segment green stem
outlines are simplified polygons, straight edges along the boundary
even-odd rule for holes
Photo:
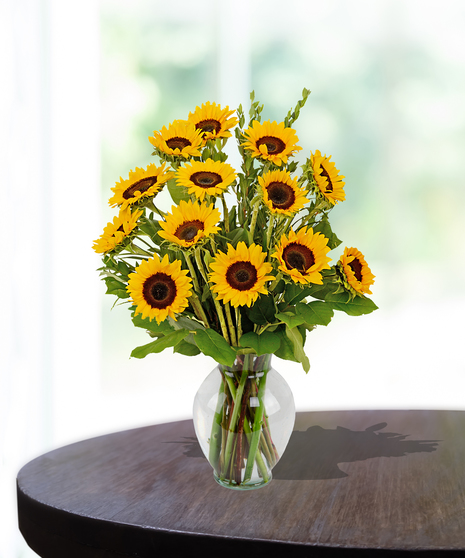
[[[236,436],[236,425],[238,418],[240,409],[242,408],[242,396],[249,373],[248,367],[244,366],[239,384],[234,397],[234,407],[231,416],[229,427],[228,437],[226,445],[224,463],[223,471],[227,470],[230,463],[234,440]],[[223,472],[222,480],[224,480],[224,474]]]
[[[239,341],[242,336],[242,325],[240,308],[236,306],[235,311],[236,320],[237,332],[237,341],[239,344]]]
[[[263,479],[268,480],[268,474],[266,466],[262,457],[260,453],[258,452],[255,457],[255,461],[257,462],[257,466]],[[231,396],[235,400],[236,398],[236,388],[232,377],[225,373],[223,378],[226,380]],[[252,437],[252,431],[248,420],[244,420],[244,429],[250,448],[250,444]],[[226,443],[225,436],[223,436],[222,445],[222,452],[220,458],[221,468],[224,472],[224,464]],[[244,367],[249,365],[250,360],[244,362]],[[223,430],[227,429],[225,425],[223,425]],[[254,357],[247,357],[251,359]]]
[[[216,298],[216,295],[212,293],[212,296],[217,313],[219,319],[222,332],[223,336],[228,343],[230,343],[230,341],[227,327],[223,311],[220,304]]]
[[[190,300],[193,307],[198,318],[203,321],[206,327],[209,328],[210,326],[207,316],[200,301],[198,297],[195,293],[191,293]]]
[[[258,469],[263,479],[264,479],[266,483],[269,479],[269,477],[265,463],[260,453],[258,451],[255,456],[255,460],[257,464]],[[249,457],[250,455],[251,444],[252,436],[252,431],[248,422],[246,420],[244,423],[244,430],[246,434],[249,444]],[[247,480],[251,480],[244,476],[244,484]],[[253,462],[252,467],[253,469]]]
[[[260,199],[259,201],[258,199],[253,208],[252,218],[250,228],[250,235],[253,241],[253,237],[256,224],[257,220],[259,207],[260,203]]]
[[[236,389],[234,383],[234,382],[231,376],[225,372],[224,375],[224,377],[228,385],[232,398],[235,399],[236,395]]]
[[[135,254],[151,257],[153,257],[153,254],[143,249],[136,245],[132,242],[129,242],[131,243],[127,246],[127,250],[132,253]]]
[[[221,197],[223,208],[224,224],[225,232],[228,233],[229,231],[229,214],[227,205],[223,195]]]
[[[213,421],[212,430],[210,439],[209,456],[209,460],[216,472],[219,471],[219,459],[221,447],[222,431],[222,412],[225,396],[225,382],[221,381],[215,413]]]
[[[266,370],[261,378],[258,393],[259,406],[255,410],[255,415],[251,439],[245,474],[244,481],[250,480],[254,464],[257,454],[258,447],[260,439],[261,430],[264,408],[264,395],[266,384],[267,371]],[[268,473],[264,478],[265,483],[268,479]]]
[[[270,257],[269,251],[271,246],[271,242],[272,232],[274,221],[274,215],[272,214],[270,214],[270,218],[267,233],[267,245],[268,257]]]
[[[260,443],[259,445],[262,452],[265,456],[265,457],[268,462],[270,469],[275,464],[275,460],[273,460],[273,458],[268,446],[267,443],[263,430],[260,435]]]
[[[154,203],[153,200],[152,200],[145,204],[147,208],[152,210],[157,213],[163,218],[165,218],[167,214],[159,209]]]
[[[229,331],[232,345],[236,348],[237,344],[238,340],[237,340],[235,328],[232,319],[229,302],[224,305],[228,324],[229,327]]]
[[[149,248],[154,251],[155,251],[155,247],[146,241],[140,236],[137,236],[137,239],[142,242]]]
[[[195,291],[196,290],[200,295],[201,293],[197,277],[197,275],[191,261],[190,257],[186,251],[183,253],[188,267],[193,281]]]
[[[200,248],[197,248],[194,252],[195,261],[205,283],[208,284],[208,277],[203,264],[200,253]]]
[[[271,438],[271,434],[270,432],[268,418],[265,413],[264,420],[264,428],[263,428],[265,435],[266,440],[269,448],[272,453],[273,465],[276,463],[279,458],[279,455],[275,445],[274,444]]]
[[[210,240],[211,245],[213,252],[213,254],[216,254],[217,251],[215,242],[212,236],[211,235]]]

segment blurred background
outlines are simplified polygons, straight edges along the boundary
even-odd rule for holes
[[[147,137],[176,118],[183,118],[205,101],[248,108],[251,89],[265,106],[263,118],[281,121],[306,87],[313,91],[295,126],[302,146],[301,161],[317,148],[331,157],[346,178],[346,200],[331,212],[331,224],[343,243],[332,255],[337,260],[345,245],[360,248],[376,278],[372,296],[380,310],[358,319],[338,313],[329,326],[309,334],[306,347],[312,366],[307,376],[297,364],[275,358],[274,365],[292,387],[299,410],[394,408],[465,409],[465,360],[463,349],[465,304],[464,191],[465,115],[465,4],[460,0],[351,0],[286,0],[178,0],[175,4],[154,0],[0,0],[0,131],[1,189],[0,218],[2,249],[0,281],[4,299],[0,316],[0,558],[35,557],[17,532],[15,478],[20,466],[41,453],[87,437],[148,424],[190,418],[194,393],[215,364],[210,358],[164,354],[130,360],[131,349],[147,342],[146,333],[131,326],[127,306],[114,306],[98,276],[99,258],[90,248],[114,213],[107,203],[112,185],[132,169],[153,162]],[[236,163],[232,139],[230,163]],[[163,198],[165,210],[172,202]]]

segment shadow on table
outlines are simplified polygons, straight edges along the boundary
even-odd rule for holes
[[[422,441],[406,440],[408,435],[386,432],[378,432],[386,427],[388,423],[380,423],[367,428],[363,431],[354,431],[339,426],[333,430],[323,428],[319,426],[313,426],[304,431],[294,431],[282,458],[273,469],[273,478],[285,480],[308,480],[341,478],[349,475],[339,469],[338,463],[353,462],[379,457],[402,457],[412,453],[436,451],[438,444],[438,440],[426,440]]]
[[[379,457],[402,457],[412,453],[425,452],[432,452],[436,450],[439,440],[406,440],[408,435],[386,432],[378,432],[388,425],[384,422],[369,427],[363,431],[354,431],[339,426],[334,430],[326,429],[316,425],[309,428],[305,431],[294,431],[282,458],[273,469],[273,479],[290,480],[310,480],[344,478],[348,475],[339,469],[338,463],[353,462]],[[185,447],[184,456],[191,458],[204,457],[196,438],[186,438],[181,442]]]

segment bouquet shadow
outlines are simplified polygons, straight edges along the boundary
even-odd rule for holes
[[[273,480],[319,480],[343,478],[349,476],[338,467],[340,463],[352,462],[381,457],[403,457],[413,453],[436,451],[438,444],[441,440],[407,440],[408,435],[389,432],[378,432],[387,426],[386,422],[373,425],[362,431],[355,431],[339,426],[335,429],[326,429],[317,425],[311,426],[305,431],[294,431],[284,454],[273,470]],[[205,458],[196,438],[186,438],[181,442],[185,447],[184,456],[191,458]]]

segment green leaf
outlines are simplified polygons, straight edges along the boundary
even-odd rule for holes
[[[202,289],[201,302],[203,303],[208,299],[211,297],[211,292],[208,284],[205,284]]]
[[[168,190],[170,194],[172,199],[176,205],[180,205],[179,204],[181,200],[187,201],[190,199],[190,195],[188,194],[187,189],[182,186],[177,186],[175,179],[170,179],[167,184]]]
[[[135,310],[134,310],[131,317],[134,325],[156,334],[165,335],[173,332],[174,329],[166,319],[159,324],[157,322],[155,318],[151,320],[147,318],[143,319],[141,313],[136,316],[134,314]]]
[[[328,245],[331,250],[339,246],[342,242],[336,235],[332,230],[329,222],[327,217],[323,217],[319,223],[313,227],[313,233],[319,232],[323,234],[328,240]]]
[[[236,227],[236,219],[237,211],[236,206],[233,206],[229,212],[228,218],[229,226],[230,231]]]
[[[213,257],[208,250],[203,250],[200,255],[200,256],[204,263],[206,271],[210,271],[209,265],[213,260],[214,259]]]
[[[201,353],[197,346],[185,341],[186,340],[182,340],[182,341],[175,346],[174,345],[173,352],[175,353],[184,354],[182,355],[189,356],[195,356]]]
[[[285,333],[292,343],[294,351],[294,355],[297,361],[301,363],[304,370],[307,374],[310,369],[310,364],[309,360],[304,351],[303,344],[303,339],[301,334],[297,328],[289,328],[287,325],[286,328]]]
[[[246,308],[247,315],[251,321],[255,324],[264,325],[268,323],[273,323],[275,320],[275,310],[276,312],[273,296],[260,296],[251,308]]]
[[[228,366],[233,366],[236,356],[236,352],[222,336],[212,329],[209,328],[204,330],[200,329],[196,331],[195,340],[198,347],[202,352],[204,354],[211,357],[221,364]]]
[[[330,304],[333,309],[342,311],[352,316],[358,316],[371,313],[378,308],[372,300],[363,296],[357,296],[352,300],[350,300],[350,295],[347,292],[339,293],[330,294],[325,298],[326,302]]]
[[[305,325],[328,325],[334,314],[333,310],[330,304],[320,301],[315,301],[307,304],[303,303],[297,304],[296,309],[297,313],[304,318]]]
[[[127,277],[131,270],[129,266],[123,261],[119,261],[117,265],[117,269],[120,274],[125,277]]]
[[[295,362],[299,362],[294,355],[294,348],[293,344],[286,334],[284,329],[279,329],[274,333],[280,341],[280,348],[273,353],[278,357],[284,360],[287,360]]]
[[[274,334],[266,331],[259,335],[257,333],[251,332],[242,335],[239,341],[239,345],[243,347],[249,347],[255,350],[256,354],[259,356],[265,354],[272,354],[279,349],[281,343],[279,338]]]
[[[166,348],[178,345],[189,333],[189,331],[181,329],[168,334],[148,344],[135,348],[131,353],[131,357],[139,358],[143,358],[151,353],[158,353],[162,352]]]
[[[286,285],[284,295],[284,301],[289,305],[294,305],[311,294],[312,289],[300,286],[299,284],[290,283]]]
[[[119,298],[126,299],[130,296],[126,289],[126,284],[113,277],[105,277],[104,281],[107,287],[106,294],[111,294],[115,295]]]
[[[139,225],[139,229],[145,234],[150,237],[150,238],[155,244],[159,245],[163,239],[157,235],[161,228],[159,220],[149,219],[142,219]]]
[[[178,316],[177,321],[170,317],[167,318],[171,326],[176,330],[181,329],[194,330],[201,329],[205,329],[203,325],[196,321],[186,317],[182,316]]]
[[[294,312],[288,311],[284,312],[276,313],[276,318],[281,321],[285,323],[289,328],[293,328],[304,323],[304,318],[300,315],[296,315]]]
[[[306,297],[310,296],[314,298],[325,300],[329,293],[333,291],[336,288],[334,284],[328,285],[322,284],[324,285],[311,285],[310,287],[306,287]]]
[[[232,231],[231,231],[225,235],[228,239],[231,245],[236,248],[238,243],[242,241],[249,245],[248,243],[250,234],[246,229],[238,228]]]

